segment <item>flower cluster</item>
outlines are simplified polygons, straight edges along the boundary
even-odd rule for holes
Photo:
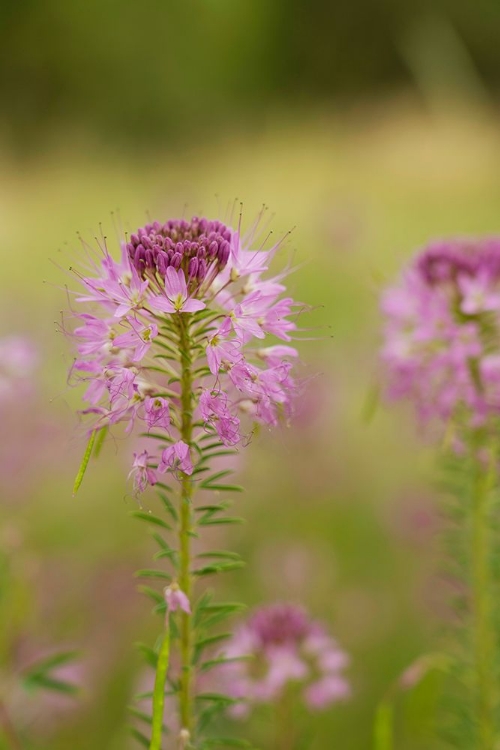
[[[385,342],[382,355],[389,377],[389,395],[397,399],[407,397],[413,401],[422,421],[460,419],[470,426],[481,426],[490,418],[500,414],[500,238],[487,238],[478,240],[459,239],[433,243],[415,258],[397,285],[384,292],[382,307],[386,317]]]
[[[120,261],[115,261],[104,246],[101,263],[92,262],[92,275],[79,276],[86,292],[77,296],[77,302],[95,306],[91,312],[76,313],[80,323],[75,330],[78,355],[72,370],[88,385],[84,397],[90,406],[84,411],[93,417],[92,431],[123,422],[130,433],[136,423],[144,433],[160,433],[171,445],[151,454],[147,450],[135,455],[132,471],[137,492],[156,482],[159,474],[167,471],[193,473],[192,448],[199,435],[212,432],[225,446],[234,446],[248,437],[253,421],[273,426],[290,414],[296,385],[291,374],[292,363],[298,352],[286,343],[264,341],[269,336],[287,343],[296,327],[293,316],[297,303],[283,295],[282,277],[263,278],[278,244],[269,250],[253,249],[255,227],[248,237],[218,221],[195,218],[190,221],[176,220],[146,224],[123,243]],[[178,352],[194,352],[191,363],[193,403],[187,405],[194,415],[197,432],[188,445],[182,437],[181,381]]]
[[[320,622],[313,621],[301,607],[285,603],[276,603],[258,608],[234,634],[224,649],[224,657],[229,660],[220,670],[222,682],[228,695],[237,701],[230,711],[237,717],[245,717],[253,705],[278,701],[291,684],[299,686],[305,705],[311,709],[322,709],[350,695],[350,686],[342,673],[348,663],[348,658]]]

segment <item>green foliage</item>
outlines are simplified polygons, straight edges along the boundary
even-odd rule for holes
[[[394,746],[394,708],[393,703],[389,700],[385,699],[378,705],[375,716],[374,727],[374,750],[393,750]]]
[[[192,667],[200,674],[206,674],[236,660],[224,657],[223,644],[230,637],[231,632],[212,632],[230,617],[242,611],[245,606],[235,602],[215,602],[211,591],[204,591],[193,604],[192,624],[193,632]],[[141,569],[136,573],[136,577],[159,581],[163,584],[178,580],[179,552],[176,534],[181,518],[175,495],[174,487],[163,483],[157,483],[159,506],[154,513],[141,510],[132,511],[130,515],[151,527],[151,535],[159,549],[154,554],[154,559],[166,566]],[[197,460],[192,477],[196,488],[205,492],[236,492],[242,490],[239,486],[225,483],[232,472],[228,470],[210,472],[209,465],[212,459],[234,454],[232,450],[227,450],[213,434],[203,434],[196,445]],[[219,718],[234,701],[218,691],[206,691],[195,694],[197,735],[196,746],[208,748],[223,747],[252,747],[244,740],[205,738],[211,724]],[[236,571],[244,565],[240,555],[232,551],[216,549],[199,553],[190,574],[195,581],[207,576]],[[204,501],[193,508],[194,527],[190,533],[196,537],[201,528],[213,525],[228,525],[241,523],[244,519],[227,514],[232,503],[217,500],[209,502]],[[140,585],[139,590],[155,602],[154,612],[164,616],[167,609],[163,592],[149,586]],[[158,645],[152,648],[144,644],[137,645],[150,668],[156,669],[158,662]],[[171,642],[175,643],[180,635],[181,612],[177,612],[169,615]],[[136,719],[147,723],[151,718],[139,708],[134,708],[133,713]],[[169,672],[170,695],[175,698],[180,687]],[[144,743],[145,733],[136,729],[133,734],[139,743]]]
[[[450,657],[447,681],[441,708],[441,730],[444,739],[455,748],[485,747],[488,743],[487,736],[500,736],[500,582],[499,572],[500,550],[500,491],[497,472],[496,445],[479,433],[469,437],[470,452],[468,456],[448,455],[443,461],[441,488],[445,493],[442,506],[445,519],[443,539],[447,553],[444,566],[446,577],[453,583],[449,601],[454,614],[450,619],[445,645]]]
[[[43,689],[56,692],[72,695],[76,694],[79,690],[78,686],[54,675],[54,671],[63,666],[73,662],[78,653],[72,651],[66,651],[53,654],[38,661],[23,671],[21,680],[23,687],[28,691]]]

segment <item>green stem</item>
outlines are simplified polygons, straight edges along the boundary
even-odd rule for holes
[[[374,750],[393,750],[394,744],[394,707],[393,702],[389,697],[385,697],[379,704],[376,711],[374,726]]]
[[[181,438],[191,449],[193,425],[192,421],[193,399],[192,356],[189,329],[191,315],[187,313],[178,313],[179,349],[181,361]],[[192,506],[192,498],[193,488],[190,476],[183,473],[181,483],[179,541],[179,586],[191,601],[192,587],[191,564]],[[192,739],[193,726],[192,687],[192,632],[191,615],[181,611],[180,641],[181,655],[181,669],[179,702],[181,723],[181,728],[187,731]]]
[[[169,663],[170,644],[169,616],[167,612],[165,623],[165,628],[158,658],[153,696],[152,736],[149,750],[161,750],[163,723],[165,692],[165,687]]]
[[[296,743],[295,719],[296,713],[293,709],[293,697],[290,691],[285,689],[276,706],[276,737],[275,744],[276,750],[294,750]]]
[[[495,707],[494,692],[495,688],[494,681],[495,638],[492,617],[491,586],[491,553],[488,510],[488,498],[490,486],[489,472],[476,460],[472,509],[471,550],[472,582],[472,603],[475,679],[475,705],[478,736],[478,750],[493,750],[495,741],[495,728],[494,715]]]

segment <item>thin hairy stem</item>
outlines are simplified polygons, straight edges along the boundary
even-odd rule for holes
[[[193,424],[192,416],[193,406],[193,386],[191,340],[189,333],[190,313],[178,314],[179,348],[181,363],[181,438],[191,449]],[[192,582],[191,569],[191,553],[190,546],[192,530],[192,496],[193,488],[191,478],[183,472],[181,483],[179,541],[179,585],[183,592],[191,599]],[[181,617],[180,637],[181,645],[181,671],[179,700],[180,704],[180,715],[182,728],[192,736],[193,729],[192,686],[192,630],[191,615],[183,611]]]
[[[8,746],[13,750],[23,750],[23,746],[20,740],[16,730],[13,724],[4,702],[0,700],[0,727],[4,736],[8,743]]]
[[[476,716],[478,739],[478,750],[493,750],[495,741],[495,726],[494,715],[495,711],[494,684],[495,636],[493,626],[493,617],[491,597],[491,539],[489,525],[488,503],[490,486],[490,477],[488,471],[476,460],[471,513],[471,560],[473,633],[475,674]]]
[[[158,656],[153,698],[152,732],[151,737],[150,750],[161,750],[165,693],[165,687],[169,663],[170,645],[169,616],[167,612],[165,623],[165,628]]]

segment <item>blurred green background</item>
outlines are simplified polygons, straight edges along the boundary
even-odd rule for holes
[[[394,682],[416,658],[434,649],[445,606],[436,557],[436,510],[433,489],[434,449],[419,436],[409,412],[383,406],[367,421],[367,405],[378,379],[377,351],[380,341],[378,294],[415,249],[433,236],[499,231],[500,139],[497,104],[500,87],[500,8],[494,0],[352,0],[347,4],[316,0],[224,0],[67,3],[60,0],[3,0],[0,6],[0,227],[0,336],[16,333],[33,338],[42,359],[33,398],[6,406],[1,417],[0,550],[6,584],[0,586],[0,685],[34,750],[116,750],[129,747],[127,705],[144,683],[144,671],[134,641],[153,641],[159,627],[134,585],[133,570],[148,566],[153,550],[142,527],[126,513],[136,507],[125,481],[132,447],[120,438],[108,442],[99,463],[93,463],[76,500],[70,494],[85,442],[75,414],[80,396],[65,382],[73,352],[64,331],[75,281],[67,271],[82,260],[77,231],[91,242],[102,222],[111,247],[117,247],[115,224],[134,230],[150,214],[162,219],[184,212],[219,216],[235,197],[242,200],[248,224],[264,202],[277,214],[272,225],[277,236],[296,225],[290,245],[275,262],[285,264],[292,248],[299,270],[288,280],[293,294],[314,308],[303,320],[311,339],[300,344],[306,388],[295,424],[274,434],[261,433],[241,456],[241,481],[248,489],[237,510],[249,520],[228,542],[248,559],[248,568],[213,583],[219,594],[244,599],[250,606],[277,599],[300,601],[325,622],[352,657],[353,700],[310,719],[315,735],[308,748],[369,749],[375,708]],[[28,708],[10,689],[10,675],[31,657],[57,645],[81,650],[73,675],[83,686],[81,699],[44,703],[32,695]],[[431,717],[437,679],[431,674],[413,692],[397,695],[397,750],[439,749]],[[272,750],[265,719],[235,729]]]

